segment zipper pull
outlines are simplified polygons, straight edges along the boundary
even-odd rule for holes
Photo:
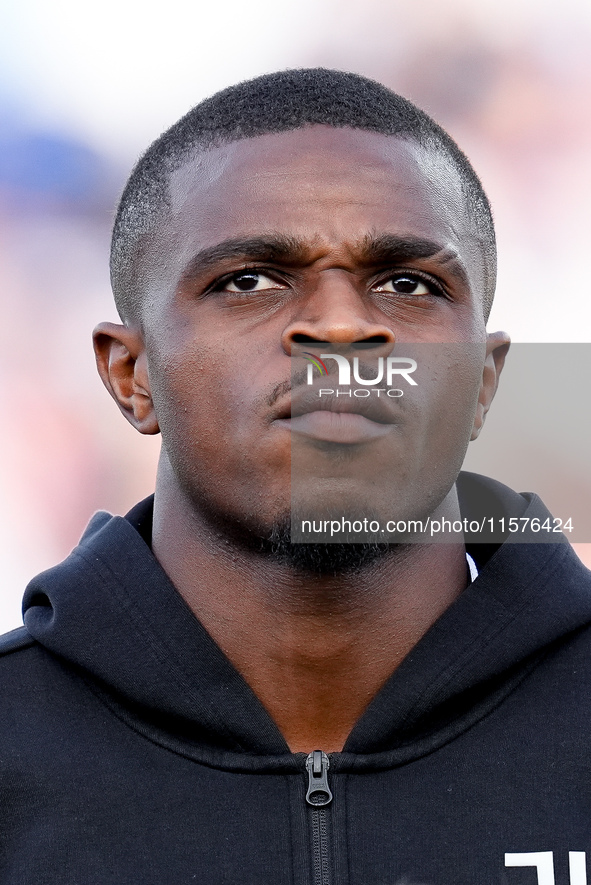
[[[332,793],[328,784],[327,772],[330,764],[329,757],[323,751],[315,750],[307,756],[306,763],[306,767],[308,774],[308,788],[306,796],[306,802],[313,807],[320,807],[329,805],[333,798]]]

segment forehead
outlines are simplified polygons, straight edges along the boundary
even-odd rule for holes
[[[479,287],[481,272],[481,247],[468,214],[458,174],[447,156],[433,153],[403,139],[359,130],[312,126],[301,129],[245,139],[200,153],[172,173],[169,182],[169,215],[158,236],[179,273],[197,249],[211,248],[228,238],[255,237],[261,234],[280,234],[315,244],[321,249],[346,250],[370,236],[390,233],[434,240],[457,255],[475,286]]]

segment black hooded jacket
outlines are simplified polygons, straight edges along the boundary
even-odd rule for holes
[[[567,543],[512,543],[471,549],[481,573],[408,655],[356,724],[341,754],[293,754],[260,702],[187,607],[157,563],[142,535],[151,512],[149,500],[123,518],[98,513],[69,559],[31,581],[24,600],[25,626],[0,639],[0,885],[459,885],[588,885],[586,863],[591,841],[591,578]],[[546,519],[548,513],[535,495],[520,496],[495,482],[465,474],[460,485],[489,512]]]

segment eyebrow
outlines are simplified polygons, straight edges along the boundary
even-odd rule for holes
[[[190,260],[182,276],[182,281],[187,281],[223,262],[233,260],[245,262],[266,262],[303,266],[309,262],[311,253],[317,245],[314,241],[307,242],[296,238],[278,234],[245,238],[231,238],[197,252]],[[449,266],[449,271],[468,286],[470,280],[456,251],[430,239],[390,234],[365,236],[352,250],[361,264],[368,267],[390,265],[394,266],[412,260],[437,257],[438,263]]]
[[[250,262],[254,261],[304,264],[309,254],[309,246],[294,238],[282,235],[257,236],[259,237],[229,239],[199,251],[190,260],[183,274],[182,280],[186,280],[206,271],[217,264],[233,259]]]
[[[427,238],[404,237],[388,234],[364,237],[361,248],[363,256],[362,261],[370,265],[396,265],[409,260],[436,258],[439,264],[448,266],[449,272],[461,280],[468,287],[470,284],[467,272],[457,252],[452,248]]]

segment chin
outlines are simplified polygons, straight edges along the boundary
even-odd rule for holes
[[[225,523],[226,532],[235,543],[250,553],[289,567],[299,574],[322,576],[336,576],[360,571],[382,558],[393,553],[397,545],[369,541],[365,543],[338,542],[304,543],[293,540],[292,526],[299,522],[289,512],[269,523]]]
[[[399,554],[406,545],[381,542],[369,536],[360,543],[358,534],[355,540],[344,539],[337,542],[326,541],[323,537],[316,542],[300,542],[292,529],[311,517],[315,519],[330,519],[332,515],[343,516],[343,511],[316,505],[310,509],[315,511],[312,515],[306,507],[305,513],[285,508],[285,503],[272,507],[264,514],[253,512],[239,514],[227,508],[223,508],[206,496],[200,496],[198,500],[193,499],[203,521],[215,533],[250,555],[260,557],[291,568],[294,572],[304,575],[327,576],[337,576],[361,571],[384,557]],[[356,507],[350,519],[357,519],[360,511]],[[377,518],[377,514],[366,512],[368,519]]]
[[[277,562],[289,566],[298,573],[320,576],[336,576],[358,572],[393,552],[393,545],[375,542],[361,543],[301,543],[292,541],[292,531],[291,518],[284,522],[275,525],[269,537],[261,540],[260,547],[261,554],[269,556]]]

